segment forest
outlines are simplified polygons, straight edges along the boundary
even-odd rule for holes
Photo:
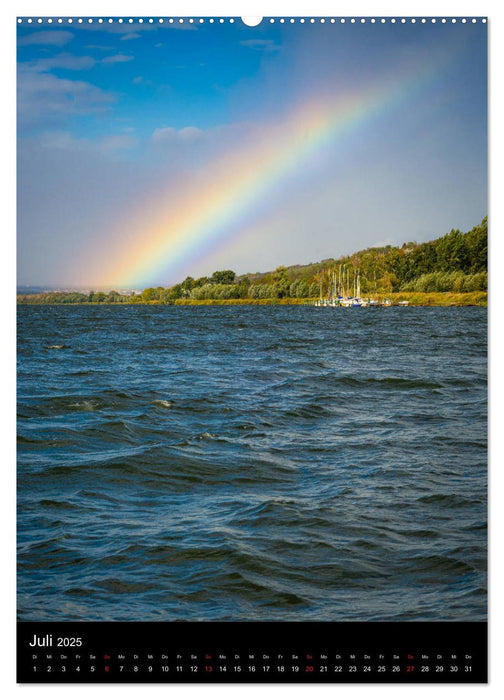
[[[368,248],[347,256],[304,265],[280,266],[273,271],[236,276],[232,270],[215,271],[210,277],[188,278],[170,287],[149,287],[138,293],[127,294],[114,291],[67,292],[57,291],[32,294],[18,295],[18,303],[60,304],[105,303],[158,303],[173,304],[180,300],[203,302],[211,300],[262,300],[313,299],[329,296],[335,278],[346,280],[348,291],[353,290],[358,279],[361,296],[406,292],[437,293],[450,292],[454,293],[483,292],[487,290],[487,271],[488,245],[487,216],[481,223],[466,233],[453,229],[442,237],[425,243],[406,242],[400,247],[390,246]]]

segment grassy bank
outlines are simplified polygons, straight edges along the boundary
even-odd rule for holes
[[[276,298],[256,299],[246,298],[242,299],[198,300],[190,299],[177,299],[174,303],[178,306],[187,306],[202,305],[206,306],[211,305],[302,305],[311,304],[312,300],[301,298],[290,298],[274,299]]]
[[[382,294],[376,296],[381,302],[384,298],[390,299],[394,305],[401,301],[409,301],[410,306],[487,306],[487,292],[480,291],[465,293],[439,292],[426,293],[420,292],[405,292]],[[301,305],[312,304],[316,299],[290,298],[280,299],[243,299],[209,300],[177,299],[174,304],[178,306],[211,305]]]
[[[391,299],[393,306],[402,301],[409,301],[409,306],[487,306],[487,292],[480,291],[464,293],[440,292],[425,293],[421,292],[404,292],[375,295],[381,301],[385,298]],[[269,299],[246,299],[229,299],[211,300],[179,299],[175,300],[174,305],[179,306],[204,306],[239,305],[311,305],[316,299],[295,298]],[[18,295],[17,300],[18,304],[27,305],[123,305],[166,305],[166,302],[154,301],[94,302],[59,302],[42,300],[42,295]]]
[[[483,291],[460,293],[448,292],[403,292],[386,294],[386,298],[391,300],[393,304],[397,304],[401,300],[409,301],[410,306],[487,306],[487,292]],[[381,296],[377,297],[381,300]]]

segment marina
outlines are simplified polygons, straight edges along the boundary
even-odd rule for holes
[[[320,284],[320,298],[314,302],[314,306],[319,307],[330,308],[341,307],[346,308],[359,307],[366,308],[389,307],[393,305],[392,301],[386,297],[378,298],[376,291],[376,279],[374,285],[374,293],[372,297],[368,296],[364,297],[361,296],[361,278],[359,270],[353,270],[352,275],[352,280],[350,280],[350,271],[346,265],[340,265],[337,272],[335,268],[327,271],[328,283],[327,292],[326,296],[323,296],[323,283],[321,279]],[[409,305],[409,300],[401,300],[395,305],[405,307]],[[349,295],[352,290],[354,295]]]
[[[393,305],[391,300],[386,298],[381,300],[368,298],[354,297],[339,297],[322,298],[315,301],[313,305],[317,307],[332,308],[341,307],[345,308],[360,307],[364,308],[369,307],[373,308],[384,307],[389,307]],[[409,305],[409,301],[405,300],[401,300],[395,305],[398,306],[405,307]]]

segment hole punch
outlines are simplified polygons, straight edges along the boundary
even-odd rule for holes
[[[242,22],[246,25],[250,27],[254,27],[259,25],[262,21],[264,17],[250,17],[246,16],[248,17],[241,17]]]

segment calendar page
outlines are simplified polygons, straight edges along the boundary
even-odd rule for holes
[[[18,352],[17,570],[18,682],[29,683],[482,683],[487,677],[487,25],[485,17],[374,17],[71,16],[17,18]]]

